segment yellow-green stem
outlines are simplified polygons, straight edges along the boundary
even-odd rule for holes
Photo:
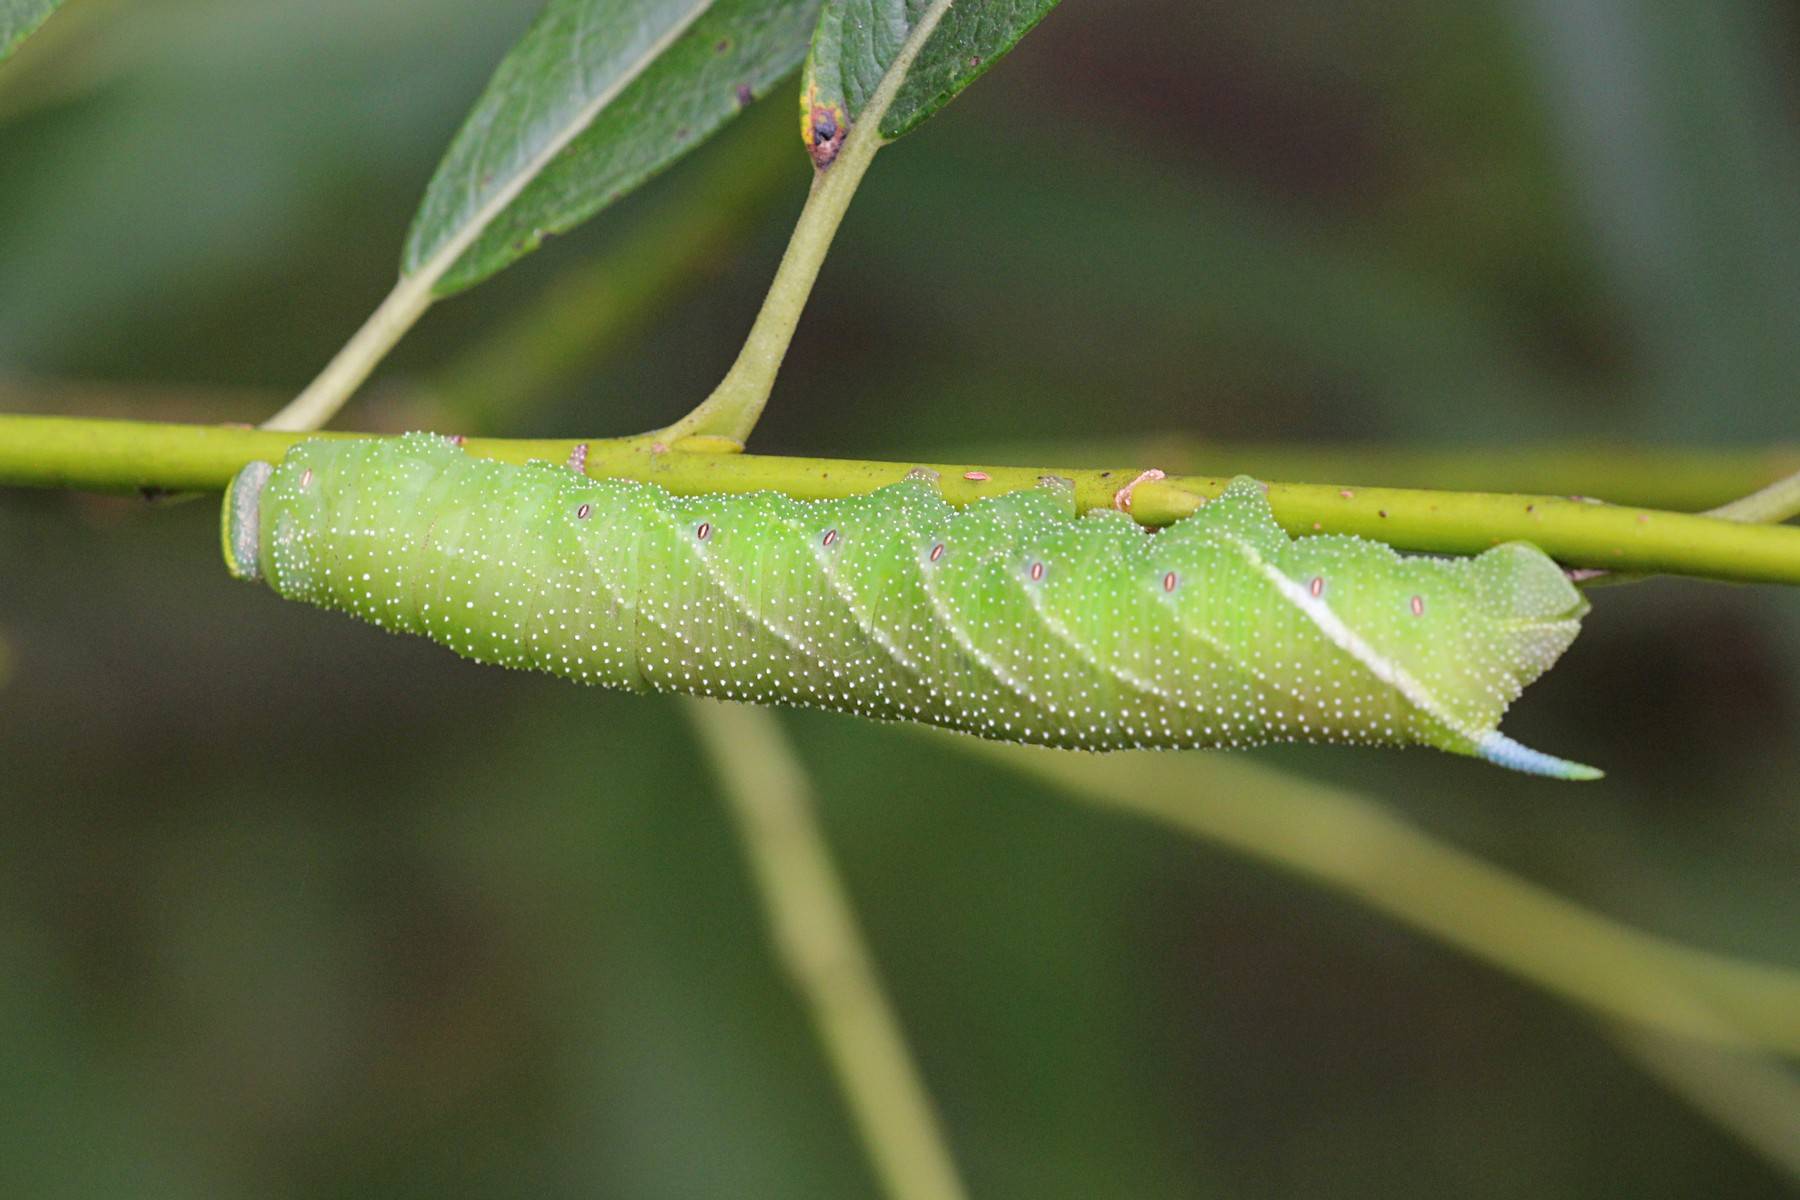
[[[1608,1031],[1614,1043],[1626,1057],[1772,1166],[1800,1185],[1800,1079],[1778,1062],[1761,1055],[1745,1053],[1617,1025]]]
[[[1800,471],[1773,482],[1752,494],[1711,509],[1706,515],[1728,520],[1750,523],[1779,523],[1800,514]]]
[[[1800,472],[1772,483],[1747,496],[1707,510],[1702,516],[1743,523],[1781,523],[1800,512]],[[1646,573],[1591,568],[1574,571],[1570,577],[1584,586],[1609,585],[1638,582],[1650,576]]]
[[[716,437],[743,445],[759,420],[806,303],[842,218],[876,152],[885,144],[878,126],[917,54],[950,6],[950,0],[937,0],[923,14],[860,113],[833,163],[815,175],[811,191],[753,327],[730,370],[705,401],[658,435],[665,443],[696,436]]]
[[[1724,505],[1800,470],[1800,442],[1754,447],[1680,446],[1561,439],[1490,445],[1428,445],[1386,442],[1223,442],[1173,432],[1077,440],[1010,439],[982,449],[980,456],[1007,461],[1102,461],[1144,462],[1174,474],[1205,474],[1228,470],[1273,479],[1330,479],[1352,486],[1377,484],[1441,490],[1582,494],[1611,502],[1694,513]]]
[[[302,431],[318,429],[328,422],[433,301],[432,291],[442,272],[441,268],[436,274],[419,273],[401,278],[384,300],[313,381],[300,394],[262,424],[265,429],[280,431]]]
[[[1275,483],[1268,490],[1275,516],[1291,534],[1350,533],[1417,551],[1468,555],[1508,540],[1530,541],[1569,566],[1756,582],[1800,584],[1800,529],[1584,502],[1565,497],[1361,488]],[[226,427],[0,415],[0,484],[126,491],[140,490],[221,490],[240,467],[254,459],[274,460],[306,435]],[[1081,508],[1105,507],[1139,468],[1088,469],[904,463],[716,453],[717,440],[670,446],[651,437],[588,440],[587,470],[590,475],[653,482],[679,494],[771,490],[802,499],[842,498],[896,482],[917,465],[937,470],[944,499],[959,505],[1033,485],[1046,474],[1071,479]],[[1162,526],[1192,512],[1230,482],[1222,477],[1188,476],[1147,483],[1135,491],[1130,513],[1145,525]],[[474,439],[467,442],[469,452],[507,462],[564,461],[579,439]]]
[[[466,215],[425,261],[406,274],[315,380],[290,403],[263,424],[265,428],[280,430],[322,429],[393,346],[433,302],[438,285],[487,228],[590,123],[661,54],[674,44],[706,9],[702,4],[672,23],[640,51],[629,69],[622,71],[539,144],[528,159],[507,175],[475,211]]]
[[[676,301],[716,273],[806,168],[804,155],[789,153],[793,125],[789,108],[772,100],[752,106],[720,140],[722,144],[699,155],[698,170],[668,201],[643,214],[621,239],[558,274],[536,298],[431,372],[425,380],[399,397],[402,403],[436,404],[442,415],[431,420],[434,428],[470,433],[502,431],[543,394],[623,350],[636,334],[660,321]]]
[[[957,1200],[965,1194],[925,1086],[909,1054],[897,1015],[883,990],[817,819],[811,785],[775,715],[766,709],[707,700],[684,702],[719,779],[739,831],[781,960],[806,1003],[880,1178],[893,1200]]]
[[[1194,756],[1137,752],[1097,756],[1003,745],[961,735],[927,734],[941,743],[1044,781],[1076,799],[1151,820],[1257,859],[1347,895],[1376,911],[1590,1010],[1646,1028],[1715,1044],[1800,1057],[1800,972],[1697,950],[1614,921],[1428,835],[1372,801],[1349,792],[1283,775],[1225,755]]]
[[[809,195],[758,316],[730,370],[705,401],[659,435],[669,441],[691,436],[717,436],[743,444],[761,415],[807,299],[850,200],[880,141],[860,126],[850,134],[834,166],[815,176]]]
[[[974,452],[976,461],[1140,462],[1178,474],[1240,472],[1264,479],[1323,479],[1450,491],[1493,491],[1592,496],[1614,503],[1683,512],[1734,512],[1738,501],[1800,470],[1800,444],[1722,447],[1666,447],[1637,443],[1530,442],[1492,446],[1435,446],[1406,443],[1217,443],[1168,434],[1059,441],[1009,440]],[[418,427],[474,433],[495,429],[501,409],[509,414],[555,382],[560,372],[601,361],[619,345],[629,329],[656,317],[704,265],[674,245],[706,247],[746,225],[747,212],[731,216],[714,207],[696,206],[690,213],[695,226],[653,219],[653,228],[620,249],[620,256],[572,268],[548,286],[529,322],[503,325],[415,385],[403,385],[372,416],[380,433]],[[0,412],[28,415],[65,415],[215,424],[265,410],[280,397],[266,388],[0,376]],[[576,300],[593,311],[578,318],[560,311]],[[769,172],[745,186],[760,191],[781,175]],[[637,248],[666,237],[669,242],[640,257]],[[539,339],[538,325],[557,327]],[[482,387],[498,386],[489,399]]]

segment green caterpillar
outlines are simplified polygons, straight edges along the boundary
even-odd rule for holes
[[[1115,510],[1077,514],[1072,486],[1060,479],[955,510],[925,472],[858,498],[803,503],[778,494],[674,496],[653,485],[595,478],[545,463],[520,468],[468,456],[452,440],[417,433],[399,439],[301,442],[276,466],[254,462],[235,478],[225,504],[224,552],[234,576],[267,582],[282,596],[347,611],[390,630],[425,635],[476,661],[546,670],[582,682],[805,706],[939,725],[991,738],[1083,749],[1232,747],[1287,740],[1434,746],[1535,774],[1587,780],[1600,772],[1527,749],[1497,732],[1503,709],[1571,643],[1587,605],[1552,561],[1528,544],[1503,544],[1469,560],[1402,557],[1383,544],[1340,535],[1290,539],[1274,521],[1260,484],[1242,477],[1197,513],[1153,534]]]

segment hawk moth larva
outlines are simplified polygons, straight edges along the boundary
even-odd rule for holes
[[[544,670],[584,682],[807,706],[943,726],[993,738],[1084,749],[1229,747],[1288,740],[1434,746],[1535,774],[1586,780],[1599,772],[1522,747],[1496,730],[1502,711],[1572,642],[1587,604],[1550,559],[1526,543],[1503,544],[1469,560],[1401,556],[1382,543],[1337,534],[1291,539],[1275,522],[1260,484],[1243,476],[1195,514],[1153,533],[1112,509],[1077,515],[1072,486],[1058,479],[956,510],[919,474],[860,497],[803,503],[778,494],[675,496],[654,485],[592,478],[547,463],[521,467],[470,457],[448,439],[414,433],[398,439],[310,441],[294,446],[277,466],[253,463],[235,479],[225,502],[225,556],[235,576],[266,580],[280,595],[350,612],[391,630],[425,635],[474,660]]]

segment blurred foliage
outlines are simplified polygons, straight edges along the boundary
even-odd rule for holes
[[[16,492],[0,496],[0,813],[8,830],[0,900],[0,1191],[27,1196],[846,1196],[874,1187],[811,1030],[770,955],[729,824],[674,705],[495,672],[232,584],[218,565],[213,508]],[[1124,0],[1065,4],[957,105],[880,159],[846,221],[758,438],[758,449],[924,459],[1008,441],[1116,439],[1157,432],[1264,441],[1765,443],[1790,440],[1800,341],[1799,17],[1773,0],[1659,7],[1606,0],[1344,3]],[[1781,1196],[1783,1180],[1598,1036],[1590,1020],[1340,898],[880,727],[812,713],[790,717],[860,913],[976,1196]],[[412,209],[451,132],[536,5],[455,0],[72,0],[0,70],[0,384],[90,388],[133,416],[175,415],[165,398],[205,384],[243,421],[311,376],[386,290]],[[1800,963],[1792,884],[1800,867],[1800,606],[1788,592],[1659,581],[1603,592],[1576,648],[1513,715],[1518,738],[1606,765],[1610,779],[1576,792],[1441,756],[1288,747],[1256,758],[1379,796],[1423,827],[1624,921],[1727,952]],[[791,195],[761,187],[763,218],[612,351],[525,407],[485,414],[516,435],[658,426],[703,396],[731,361],[802,197],[799,158]],[[792,121],[748,121],[588,226],[426,318],[349,422],[394,423],[384,404],[705,186],[749,138],[798,157]]]
[[[21,41],[35,31],[58,5],[61,0],[0,0],[0,62],[8,57]]]

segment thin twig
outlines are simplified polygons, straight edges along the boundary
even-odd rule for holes
[[[1618,1026],[1608,1030],[1612,1042],[1635,1064],[1790,1179],[1800,1184],[1800,1079],[1790,1070],[1764,1056],[1732,1051],[1684,1039]]]
[[[398,341],[433,303],[438,285],[488,228],[609,104],[686,33],[708,6],[696,3],[641,48],[630,63],[572,113],[482,199],[478,207],[452,226],[428,257],[403,273],[395,287],[311,384],[263,424],[270,430],[314,430],[325,426]]]
[[[1584,1007],[1626,1019],[1602,1024],[1606,1034],[1633,1062],[1778,1170],[1800,1180],[1800,1080],[1767,1052],[1800,1056],[1800,974],[1694,950],[1619,924],[1432,837],[1361,797],[1245,764],[1187,755],[1079,756],[1017,750],[967,738],[933,735],[1043,779],[1075,798],[1146,817],[1335,888],[1401,922]]]
[[[1404,550],[1471,555],[1506,540],[1529,540],[1562,563],[1748,582],[1800,583],[1800,527],[1743,524],[1705,516],[1571,501],[1566,497],[1336,487],[1328,484],[1268,484],[1268,495],[1276,520],[1292,534],[1345,533],[1377,539]],[[1085,469],[849,460],[717,453],[637,437],[622,439],[468,439],[467,452],[507,462],[566,461],[575,444],[588,442],[587,474],[655,483],[677,494],[779,492],[801,499],[830,499],[862,494],[899,481],[919,465],[938,471],[941,496],[957,505],[1035,485],[1046,473],[1073,480],[1080,509],[1109,506],[1120,484],[1143,468]],[[0,414],[0,484],[124,491],[154,488],[169,491],[220,490],[250,460],[276,460],[303,435],[251,429]],[[1147,526],[1166,525],[1196,510],[1229,483],[1224,478],[1186,476],[1143,484],[1134,492],[1131,516]]]
[[[950,0],[936,0],[918,17],[829,167],[819,171],[753,327],[731,369],[706,400],[657,436],[669,444],[688,437],[717,437],[743,445],[760,418],[806,303],[840,223],[876,152],[886,144],[878,128],[918,53],[951,6]]]
[[[793,138],[791,111],[786,105],[756,104],[730,127],[715,151],[702,154],[679,193],[646,213],[623,236],[593,255],[562,270],[533,300],[435,369],[400,401],[438,401],[442,411],[431,418],[433,429],[466,434],[499,432],[545,392],[616,354],[646,328],[653,327],[678,300],[713,276],[808,167],[804,154],[785,154]]]
[[[1772,483],[1746,496],[1708,510],[1700,515],[1711,518],[1747,524],[1779,524],[1800,513],[1800,473],[1795,473]],[[1602,568],[1577,568],[1567,572],[1572,581],[1585,586],[1608,585],[1636,582],[1653,577],[1653,573],[1639,572],[1635,573],[1617,572]]]
[[[1728,520],[1753,523],[1773,523],[1785,521],[1800,514],[1800,471],[1774,482],[1747,496],[1709,510],[1706,515]]]
[[[445,262],[437,274],[419,273],[401,278],[382,302],[304,390],[263,423],[262,428],[274,431],[308,431],[324,427],[375,368],[431,305],[436,281],[451,263]]]
[[[961,735],[929,734],[950,745],[1046,782],[1074,798],[1152,820],[1328,886],[1427,935],[1583,1007],[1654,1030],[1720,1045],[1800,1057],[1800,971],[1709,953],[1627,926],[1426,834],[1376,803],[1354,794],[1218,755],[1126,753],[1101,757],[1007,746]]]
[[[765,709],[714,701],[688,700],[685,706],[717,773],[760,892],[779,957],[806,1002],[878,1174],[894,1200],[958,1200],[965,1195],[932,1103],[907,1049],[900,1024],[881,985],[815,815],[810,784],[775,716]]]

